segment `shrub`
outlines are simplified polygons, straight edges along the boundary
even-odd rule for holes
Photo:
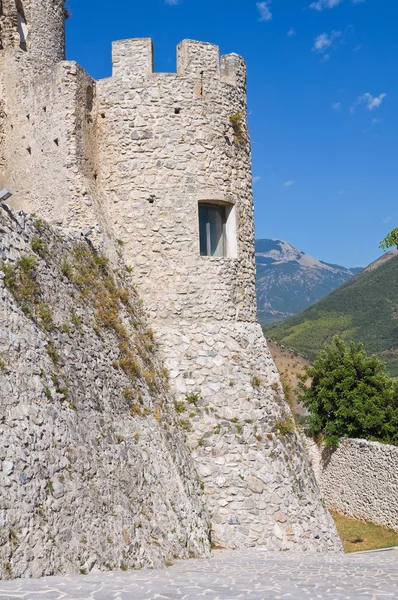
[[[38,308],[38,316],[40,324],[45,331],[52,331],[55,327],[53,320],[52,315],[50,308],[48,304],[41,304]]]
[[[190,422],[187,420],[181,419],[180,422],[180,424],[183,430],[187,432],[188,432],[192,431],[192,427]]]
[[[43,220],[39,218],[34,221],[34,226],[39,233],[43,233],[45,230],[49,228],[49,225]]]
[[[230,123],[234,132],[234,140],[237,145],[243,142],[244,136],[244,117],[243,113],[238,111],[230,115]]]
[[[59,356],[54,343],[53,341],[49,341],[47,345],[47,353],[50,358],[53,362],[54,364],[58,364],[59,362]]]
[[[326,444],[331,445],[337,444],[340,438],[346,437],[380,441],[385,443],[398,444],[398,384],[386,373],[385,366],[376,356],[368,356],[363,349],[362,344],[351,343],[347,345],[340,337],[335,336],[331,344],[327,345],[316,360],[312,367],[306,367],[304,374],[300,378],[300,398],[310,412],[307,422],[309,432],[315,436],[323,435]],[[308,377],[312,379],[311,386],[306,388]]]
[[[290,415],[285,412],[283,412],[280,418],[275,423],[275,429],[282,437],[286,437],[291,434],[293,434],[295,430],[295,426],[294,421],[291,415]]]
[[[26,314],[32,314],[33,306],[39,299],[40,293],[40,287],[36,279],[36,260],[34,256],[26,256],[20,258],[13,266],[2,262],[1,267],[4,273],[4,284],[10,292]]]
[[[253,375],[251,383],[254,388],[259,388],[261,386],[262,382],[262,380],[258,377]]]
[[[178,414],[181,414],[185,412],[186,411],[186,407],[184,403],[176,400],[174,403],[175,409]]]
[[[44,259],[47,255],[48,253],[48,249],[47,245],[45,241],[39,237],[34,237],[31,242],[31,246],[32,250],[42,258]]]
[[[202,397],[198,394],[191,394],[186,396],[186,402],[189,404],[196,405],[201,398]]]

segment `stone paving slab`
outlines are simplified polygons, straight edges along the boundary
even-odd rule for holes
[[[49,577],[38,580],[30,579],[0,582],[0,600],[7,600],[233,600],[237,599],[256,600],[382,600],[398,598],[398,554],[396,550],[346,555],[340,554],[321,554],[273,553],[254,549],[237,551],[217,551],[208,559],[182,561],[165,570],[146,570],[130,572],[92,573],[86,576]]]

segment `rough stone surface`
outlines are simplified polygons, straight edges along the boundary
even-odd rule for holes
[[[88,231],[95,246],[104,250],[116,267],[123,261],[131,267],[131,282],[137,286],[178,400],[177,408],[204,487],[207,504],[213,516],[212,542],[232,548],[263,543],[271,549],[331,550],[341,548],[336,531],[324,505],[301,440],[293,426],[290,410],[284,399],[278,374],[256,318],[253,209],[250,142],[246,114],[246,68],[243,59],[234,54],[220,58],[217,46],[185,39],[177,48],[177,73],[154,74],[152,42],[148,39],[124,40],[113,44],[113,77],[96,82],[76,63],[64,61],[54,45],[56,39],[64,40],[60,0],[38,0],[26,14],[26,25],[31,28],[25,49],[19,46],[16,26],[21,16],[12,0],[3,2],[0,72],[2,93],[0,101],[0,185],[11,189],[13,206],[33,213],[66,231]],[[200,256],[198,202],[209,202],[224,205],[228,218],[226,226],[227,252],[225,257]],[[37,32],[43,34],[40,52],[32,41]],[[64,491],[58,486],[53,492],[60,496]]]
[[[197,476],[185,444],[184,435],[174,410],[173,397],[166,387],[156,347],[145,354],[140,349],[151,337],[136,295],[130,292],[130,314],[124,305],[120,305],[120,316],[128,333],[133,357],[144,373],[131,379],[115,363],[121,354],[119,342],[112,330],[100,325],[96,313],[101,307],[94,307],[78,285],[65,276],[65,264],[73,265],[76,249],[89,248],[87,241],[76,242],[74,238],[53,233],[36,220],[0,209],[0,255],[12,269],[22,257],[35,257],[34,279],[41,288],[32,305],[17,303],[4,281],[0,283],[0,576],[4,578],[48,575],[84,571],[164,565],[165,560],[203,554],[209,549],[208,521]],[[45,259],[33,253],[31,243],[39,238],[47,247]]]
[[[205,598],[212,600],[232,600],[246,598],[253,600],[359,600],[395,600],[398,596],[398,551],[394,550],[368,553],[350,554],[275,553],[265,552],[259,549],[236,551],[215,551],[209,560],[192,560],[180,562],[166,570],[125,573],[118,572],[103,574],[92,573],[87,576],[47,578],[40,580],[22,580],[11,582],[0,582],[0,598],[6,600],[14,599],[35,600],[71,600],[76,599],[91,600],[151,600],[155,599],[172,600],[199,600]]]
[[[314,442],[308,441],[314,470],[320,487],[328,507],[350,516],[380,524],[398,531],[398,447],[364,440],[352,439],[343,439],[336,448],[317,446]]]

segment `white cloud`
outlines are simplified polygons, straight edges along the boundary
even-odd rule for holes
[[[294,180],[289,180],[283,183],[283,187],[285,187],[285,188],[293,186],[295,182]]]
[[[315,38],[314,43],[312,50],[313,51],[318,53],[325,54],[324,60],[328,60],[330,57],[326,51],[333,45],[336,40],[342,37],[342,32],[340,31],[332,30],[331,34],[324,33]]]
[[[319,11],[321,11],[328,8],[330,9],[334,7],[339,5],[343,0],[316,0],[310,4],[310,8]]]
[[[354,104],[350,110],[352,114],[355,112],[355,107],[359,105],[364,104],[366,108],[370,111],[380,107],[383,101],[387,97],[387,93],[383,93],[375,97],[368,92],[363,95],[358,97]]]
[[[366,108],[367,106],[368,110],[372,110],[379,107],[384,99],[387,95],[386,93],[381,93],[378,97],[374,97],[369,93],[365,93],[362,99],[366,104]]]
[[[341,102],[337,102],[332,104],[332,109],[335,111],[340,111],[341,107],[342,107],[342,103]]]
[[[287,34],[288,38],[289,37],[296,35],[296,32],[294,28],[290,28]]]
[[[173,6],[176,5],[181,4],[179,3],[183,0],[164,0],[165,4]]]
[[[261,180],[261,176],[254,176],[253,178],[253,182],[254,184]]]
[[[326,9],[331,9],[341,4],[344,0],[316,0],[312,2],[311,3],[309,7],[311,9],[317,10],[319,12]],[[364,2],[366,0],[350,0],[355,4],[356,4]]]
[[[259,20],[262,21],[267,21],[272,20],[272,14],[269,7],[271,3],[271,0],[264,0],[264,1],[256,3],[256,6],[259,13]]]
[[[390,216],[386,217],[385,217],[382,222],[386,224],[390,223],[392,221],[392,217]]]

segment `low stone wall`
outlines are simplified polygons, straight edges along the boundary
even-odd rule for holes
[[[328,507],[349,516],[383,525],[398,531],[398,447],[355,439],[343,439],[337,448],[319,447],[314,442],[310,441],[310,450],[314,471]]]

